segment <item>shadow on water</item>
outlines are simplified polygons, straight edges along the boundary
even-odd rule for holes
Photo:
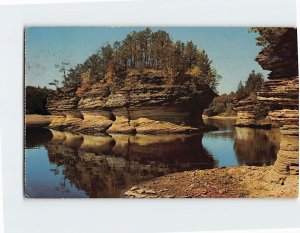
[[[275,132],[271,131],[240,128],[233,128],[234,121],[209,120],[205,123],[218,126],[218,130],[195,135],[137,135],[133,136],[127,135],[93,136],[79,135],[40,128],[26,128],[26,148],[25,153],[26,167],[25,186],[26,194],[30,197],[120,197],[129,187],[150,179],[171,173],[197,169],[209,169],[220,166],[254,165],[260,166],[272,164],[275,160],[280,139]]]

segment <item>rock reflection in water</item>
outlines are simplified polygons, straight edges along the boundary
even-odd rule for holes
[[[234,127],[234,120],[210,120],[205,122],[218,127],[218,130],[196,135],[115,135],[89,136],[39,128],[28,128],[26,132],[26,147],[28,151],[26,155],[26,169],[31,172],[26,172],[26,184],[28,184],[29,190],[34,197],[120,197],[124,191],[130,187],[150,179],[170,173],[195,169],[207,169],[222,166],[254,165],[258,166],[274,164],[280,141],[280,133],[278,129],[264,130]],[[44,155],[43,163],[39,162]]]
[[[254,166],[271,165],[275,162],[277,153],[279,149],[279,146],[281,137],[280,130],[278,129],[267,130],[257,129],[244,128],[236,127],[235,129],[234,148],[236,152],[239,164],[252,165]]]
[[[174,172],[195,169],[213,168],[218,165],[203,147],[201,142],[202,135],[193,136],[189,135],[137,136],[122,135],[102,136],[93,137],[95,136],[78,135],[52,130],[43,129],[39,132],[34,132],[35,137],[40,138],[42,134],[51,134],[52,138],[43,143],[48,152],[48,156],[50,163],[64,168],[63,173],[66,178],[80,190],[84,190],[89,197],[120,197],[125,189],[131,186],[137,184],[143,181]]]
[[[204,122],[218,127],[218,130],[205,133],[202,142],[204,146],[213,156],[218,161],[220,166],[226,166],[251,165],[255,166],[272,165],[275,161],[281,138],[279,129],[274,129],[268,130],[248,128],[234,127],[235,119],[205,119]]]

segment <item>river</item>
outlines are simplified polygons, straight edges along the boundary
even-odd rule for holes
[[[78,135],[41,128],[27,128],[25,146],[25,193],[26,197],[47,198],[111,198],[122,197],[124,192],[132,186],[153,178],[171,173],[199,169],[210,169],[218,167],[239,166],[243,165],[264,166],[272,165],[275,161],[280,141],[280,133],[278,129],[266,130],[234,127],[234,120],[228,119],[204,119],[206,124],[217,126],[218,130],[203,133],[195,135],[114,135],[94,136]]]

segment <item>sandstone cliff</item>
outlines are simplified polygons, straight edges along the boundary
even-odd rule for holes
[[[239,126],[247,126],[260,127],[262,123],[272,126],[279,127],[282,135],[280,146],[275,163],[267,177],[273,181],[284,183],[287,175],[298,175],[299,171],[298,133],[299,129],[299,88],[298,65],[297,42],[297,34],[294,28],[284,29],[285,31],[278,40],[273,44],[268,45],[259,54],[256,59],[263,68],[271,71],[267,80],[257,94],[257,98],[250,100],[246,99],[239,102],[236,107],[239,110],[237,124]]]
[[[147,73],[143,74],[128,75],[123,84],[117,85],[117,80],[109,83],[108,79],[93,85],[79,98],[76,94],[76,87],[60,88],[48,98],[47,106],[50,113],[55,116],[49,128],[57,129],[88,134],[102,134],[106,132],[113,133],[139,133],[143,134],[172,133],[188,133],[197,131],[204,126],[201,116],[204,110],[216,95],[212,89],[207,85],[198,86],[193,83],[191,77],[187,76],[185,81],[178,81],[167,84],[165,76],[152,73]],[[112,77],[114,80],[118,77]]]

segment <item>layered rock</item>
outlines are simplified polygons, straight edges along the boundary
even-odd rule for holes
[[[299,138],[298,133],[299,129],[298,125],[283,125],[285,126],[281,127],[281,131],[282,137],[280,145],[280,149],[277,155],[277,159],[273,167],[273,172],[284,177],[284,178],[288,175],[298,175],[299,173]]]
[[[190,133],[197,131],[199,127],[204,127],[201,116],[204,110],[216,95],[212,89],[205,84],[200,87],[195,85],[190,77],[186,77],[183,85],[179,82],[166,85],[166,81],[167,77],[150,72],[143,74],[128,75],[125,79],[124,84],[116,85],[116,81],[109,85],[107,84],[107,80],[95,84],[85,91],[80,99],[76,94],[76,88],[61,88],[49,97],[47,106],[50,113],[55,116],[49,128],[96,135],[106,133],[121,133],[130,134],[139,133],[143,134]]]
[[[267,114],[268,109],[262,104],[259,101],[256,96],[251,96],[238,102],[235,106],[235,111],[237,111],[237,120],[235,124],[236,126],[241,127],[245,127],[264,128],[270,128],[271,124],[269,120],[263,117]]]
[[[297,109],[299,96],[299,79],[298,75],[293,77],[283,77],[277,78],[271,77],[271,79],[265,82],[262,88],[257,94],[258,94],[257,99],[264,104],[272,107],[272,109]]]
[[[266,82],[264,84],[257,94],[257,99],[258,103],[268,109],[268,113],[266,117],[271,123],[274,126],[280,127],[282,138],[281,136],[280,148],[277,155],[277,159],[272,167],[271,172],[266,175],[267,179],[273,181],[282,183],[283,185],[288,175],[299,175],[299,161],[298,142],[299,138],[298,134],[299,128],[299,86],[298,67],[297,36],[296,29],[292,28],[283,28],[278,31],[277,40],[267,45],[262,50],[256,59],[263,68],[271,71]]]
[[[51,93],[47,100],[47,108],[53,117],[52,121],[48,127],[53,129],[68,130],[73,130],[78,128],[78,126],[82,120],[82,116],[81,112],[77,109],[80,98],[76,94],[77,87],[63,87],[65,88],[60,88],[56,91]]]
[[[285,78],[278,78],[273,80],[274,77],[270,80],[266,82],[262,89],[258,92],[258,100],[266,106],[269,106],[271,110],[268,114],[268,118],[276,125],[280,127],[281,137],[280,149],[277,154],[277,159],[271,171],[267,176],[269,180],[284,184],[285,180],[288,175],[299,175],[299,149],[298,144],[299,138],[298,134],[299,128],[299,76],[295,77]]]

